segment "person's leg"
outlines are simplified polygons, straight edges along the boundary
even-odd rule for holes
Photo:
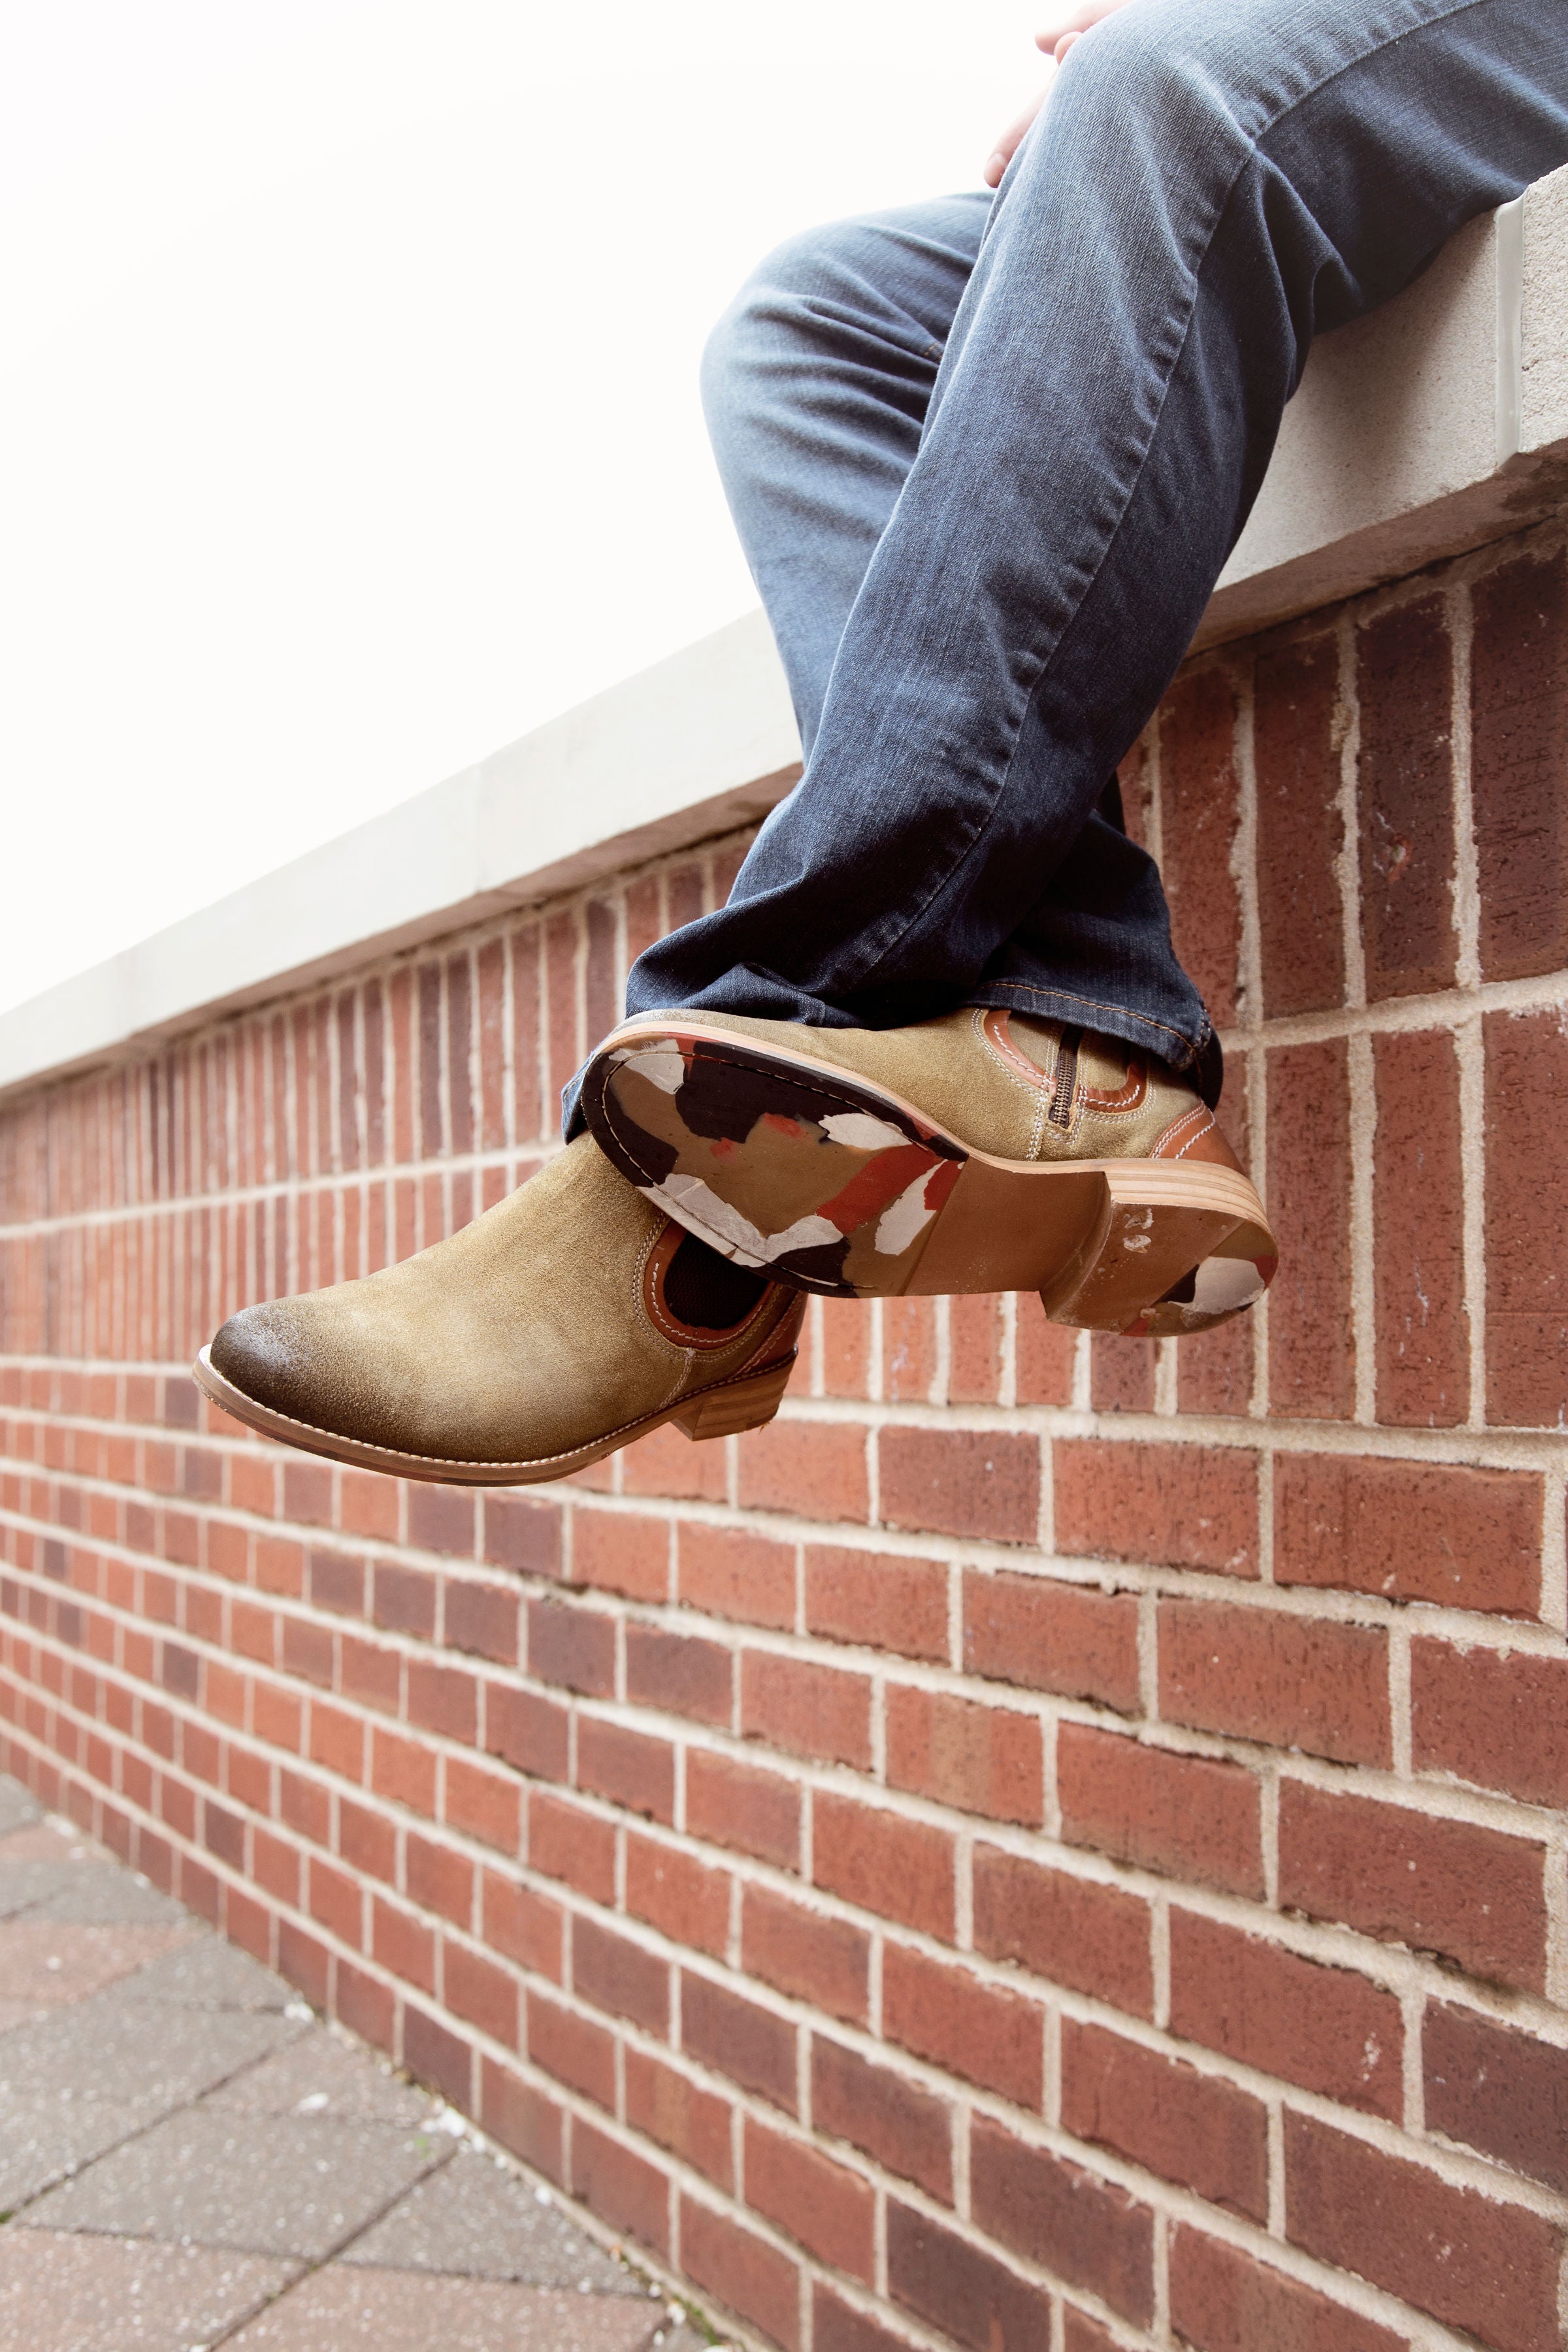
[[[712,331],[703,358],[702,390],[709,431],[728,502],[787,676],[805,752],[809,755],[844,626],[917,452],[947,338],[981,246],[993,198],[977,191],[805,230],[765,257]]]
[[[1139,0],[1079,43],[1003,184],[940,367],[920,446],[844,627],[803,782],[763,827],[726,907],[659,943],[635,968],[629,1007],[742,1013],[834,1027],[896,1028],[963,1003],[1010,1007],[1093,1028],[1190,1066],[1210,1036],[1204,1007],[1173,957],[1152,865],[1094,810],[1107,781],[1168,684],[1250,506],[1314,333],[1365,310],[1408,283],[1457,226],[1568,158],[1568,54],[1560,0]]]

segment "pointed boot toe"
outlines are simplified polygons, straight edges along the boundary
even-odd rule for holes
[[[462,1231],[404,1264],[360,1280],[245,1310],[227,1320],[193,1369],[199,1386],[228,1413],[252,1428],[307,1451],[415,1478],[473,1484],[521,1485],[566,1475],[668,1421],[697,1438],[757,1426],[774,1413],[792,1369],[804,1302],[792,1289],[692,1256],[688,1235],[617,1176],[590,1137],[581,1137],[516,1192]]]
[[[297,1416],[300,1405],[313,1402],[310,1387],[310,1352],[288,1310],[291,1301],[279,1301],[250,1307],[230,1318],[221,1328],[206,1351],[209,1363],[236,1389],[279,1413]]]

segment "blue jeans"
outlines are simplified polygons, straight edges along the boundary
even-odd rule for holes
[[[833,1025],[900,1026],[963,1004],[1003,1005],[1101,1031],[1150,1050],[1218,1094],[1218,1054],[1201,997],[1175,958],[1157,867],[1121,830],[1113,774],[1170,683],[1251,507],[1314,336],[1386,300],[1419,273],[1456,228],[1568,160],[1568,5],[1551,0],[1135,0],[1075,47],[996,194],[964,194],[808,232],[766,259],[714,333],[704,376],[711,433],[731,504],[788,675],[806,756],[803,779],[763,825],[725,905],[647,950],[631,973],[627,1009],[708,1008]]]

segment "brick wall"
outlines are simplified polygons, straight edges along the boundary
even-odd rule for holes
[[[804,2352],[1081,2352],[1184,2343],[1208,2352],[1390,2352],[1409,2345],[1551,2352],[1568,2204],[1568,1740],[1563,1433],[1568,1390],[1568,556],[1540,532],[1191,667],[1131,767],[1129,804],[1170,876],[1181,943],[1227,1034],[1227,1117],[1273,1206],[1286,1260],[1266,1310],[1190,1346],[1074,1339],[1024,1299],[811,1306],[804,1364],[772,1430],[697,1449],[665,1433],[566,1486],[518,1495],[405,1486],[258,1444],[198,1402],[184,1364],[238,1304],[371,1268],[448,1232],[539,1164],[561,1079],[613,1014],[626,958],[726,889],[735,842],[204,1032],[132,1066],[39,1090],[5,1110],[0,1760],[450,2097],[761,2341]]]

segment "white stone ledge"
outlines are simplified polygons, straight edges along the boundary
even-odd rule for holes
[[[0,1098],[38,1080],[121,1058],[222,1012],[255,1003],[761,817],[798,774],[798,745],[782,676],[761,614],[754,613],[379,817],[0,1017]],[[1201,647],[1282,621],[1517,529],[1568,500],[1568,167],[1458,235],[1419,282],[1377,313],[1324,338],[1314,350],[1253,515],[1223,574],[1194,644]]]

